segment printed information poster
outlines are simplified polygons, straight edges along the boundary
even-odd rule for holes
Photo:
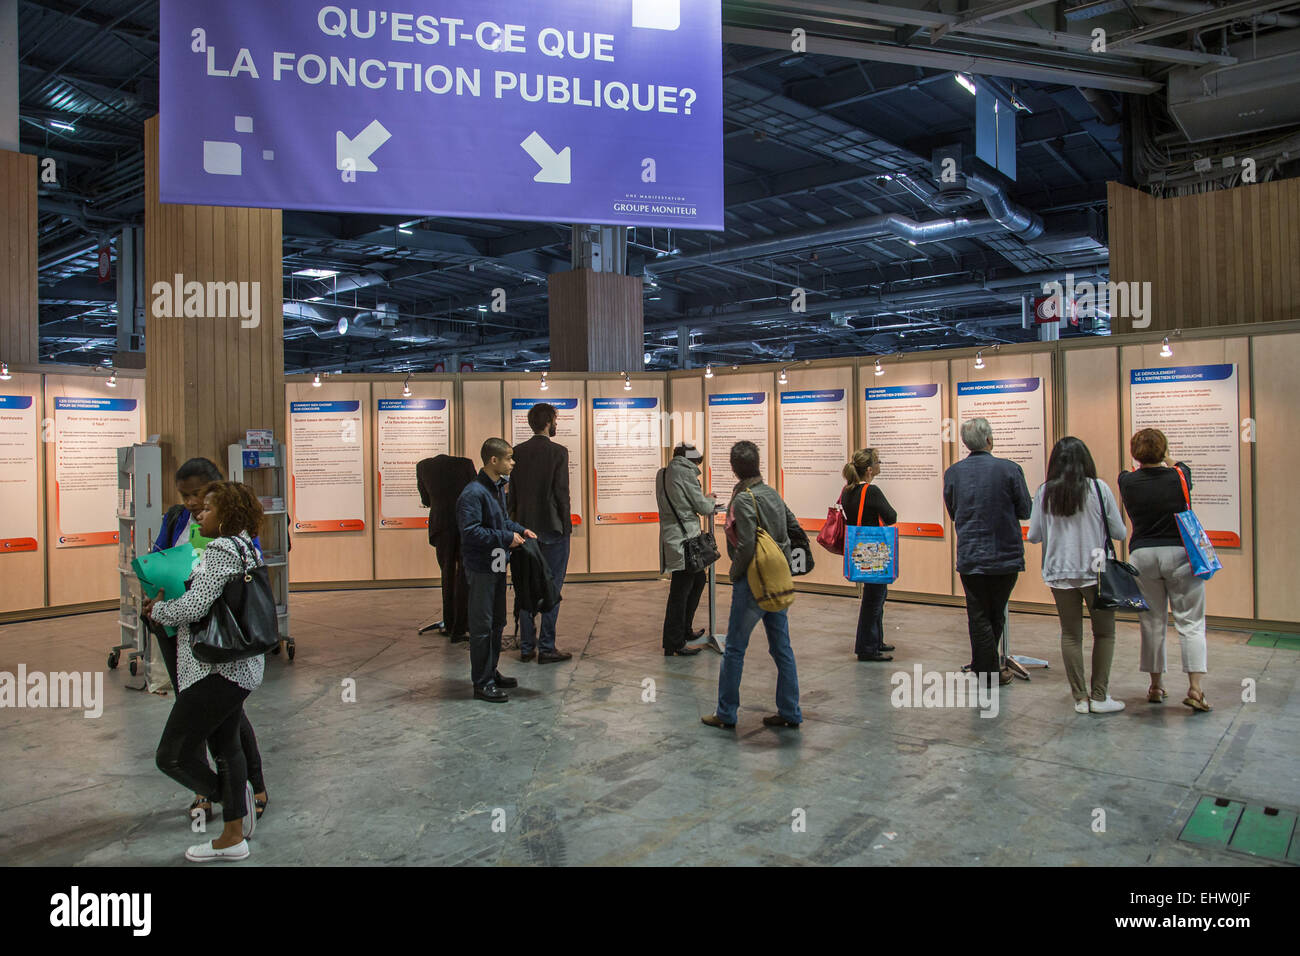
[[[780,492],[805,531],[821,531],[828,510],[836,501],[843,486],[842,470],[848,458],[849,428],[845,389],[779,392],[781,443],[781,475]]]
[[[359,401],[321,401],[317,402],[291,402],[290,409],[292,446],[291,461],[294,531],[308,533],[365,530],[365,516],[363,421]]]
[[[582,468],[582,427],[579,400],[575,398],[557,399],[542,398],[532,399],[515,398],[511,404],[511,444],[516,446],[532,438],[533,432],[527,421],[528,412],[536,404],[549,403],[557,409],[556,436],[552,439],[567,448],[569,452],[569,471],[571,515],[572,524],[576,527],[582,524],[581,512],[583,499]]]
[[[37,550],[39,501],[35,399],[31,396],[0,396],[0,501],[5,503],[0,509],[0,554]]]
[[[1232,364],[1133,369],[1130,378],[1130,405],[1134,432],[1147,427],[1159,428],[1168,438],[1170,459],[1187,463],[1192,473],[1192,506],[1214,546],[1240,547],[1240,464],[1238,387],[1236,366]]]
[[[735,442],[745,440],[753,441],[758,447],[760,459],[760,472],[766,482],[770,479],[768,434],[769,428],[767,393],[763,392],[710,394],[708,398],[707,424],[708,434],[708,471],[706,491],[716,492],[720,503],[726,504],[736,480],[730,465],[730,449]],[[715,516],[715,523],[722,526],[725,522],[725,513]]]
[[[659,399],[654,397],[593,398],[595,521],[600,524],[629,524],[658,522],[655,479],[662,462],[660,431]]]
[[[140,442],[140,422],[138,401],[134,399],[55,398],[56,461],[56,525],[59,530],[57,547],[81,547],[118,543],[117,521],[117,492],[118,488],[117,449]]]
[[[900,536],[943,537],[943,497],[942,403],[939,384],[908,386],[868,387],[865,392],[867,446],[876,448],[881,460],[881,473],[873,482],[884,494],[898,515],[897,526]]]
[[[1047,451],[1042,382],[1041,377],[960,382],[957,386],[958,425],[978,416],[987,419],[992,429],[995,455],[1012,460],[1021,465],[1031,497],[1045,480]],[[970,454],[961,444],[961,458]],[[1027,533],[1028,522],[1022,522],[1022,530]]]
[[[386,399],[378,401],[377,418],[379,529],[415,529],[428,527],[428,510],[422,504],[418,489],[416,467],[420,460],[450,453],[450,416],[447,399]]]

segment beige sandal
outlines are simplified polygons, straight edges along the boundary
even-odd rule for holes
[[[1150,687],[1148,691],[1147,698],[1148,702],[1155,703],[1162,703],[1167,697],[1167,691],[1162,687]]]
[[[1196,711],[1204,712],[1208,712],[1213,709],[1206,700],[1203,692],[1196,692],[1200,695],[1197,698],[1192,696],[1193,691],[1189,691],[1188,696],[1183,700],[1183,704],[1191,708]]]

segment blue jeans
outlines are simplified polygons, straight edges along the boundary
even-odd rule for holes
[[[530,653],[536,648],[542,652],[555,652],[556,626],[559,609],[558,605],[542,615],[540,642],[537,638],[537,631],[534,614],[523,614],[520,618],[520,649],[522,653]],[[538,536],[538,545],[558,590],[562,588],[569,558],[571,540],[569,536],[548,534]]]
[[[776,705],[779,715],[792,722],[802,723],[796,666],[789,638],[787,611],[774,612],[764,611],[757,605],[746,579],[733,583],[725,650],[719,678],[719,690],[716,714],[725,723],[736,723],[739,704],[739,692],[745,655],[752,631],[761,618],[767,635],[770,653],[777,667]]]

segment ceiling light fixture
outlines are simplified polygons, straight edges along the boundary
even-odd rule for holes
[[[322,280],[332,278],[340,274],[335,270],[331,270],[315,268],[305,268],[291,273],[295,276]]]
[[[74,125],[65,121],[50,119],[49,124],[52,128],[64,131],[76,133],[76,130]]]
[[[977,87],[972,77],[962,73],[955,73],[954,77],[957,83],[967,90],[971,95],[977,95]]]

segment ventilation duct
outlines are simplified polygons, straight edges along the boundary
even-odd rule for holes
[[[1268,130],[1300,123],[1300,31],[1265,34],[1229,45],[1228,52],[1239,59],[1235,65],[1192,68],[1182,66],[1170,72],[1168,83],[1168,106],[1170,114],[1191,143]]]

